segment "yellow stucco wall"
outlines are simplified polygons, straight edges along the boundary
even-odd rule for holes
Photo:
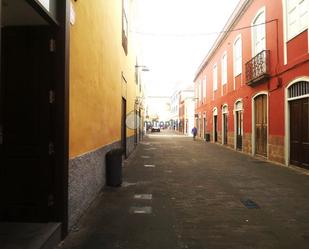
[[[132,48],[134,43],[129,38],[129,52],[127,57],[125,54],[122,45],[122,0],[92,0],[90,1],[73,1],[76,14],[76,23],[71,28],[70,33],[71,37],[70,46],[70,151],[70,158],[72,158],[120,140],[121,138],[121,116],[122,72],[125,76],[127,81],[127,112],[134,110],[134,104],[136,88],[135,83],[135,55]],[[127,130],[127,135],[130,136],[134,134],[132,130]]]

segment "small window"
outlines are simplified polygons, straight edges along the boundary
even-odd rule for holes
[[[218,73],[217,64],[215,64],[213,68],[213,91],[216,91],[218,88]]]
[[[252,24],[253,25],[252,30],[252,39],[253,45],[252,43],[253,49],[253,57],[261,52],[266,49],[265,32],[265,12],[264,10],[260,12],[259,12]]]
[[[235,106],[235,110],[238,111],[243,109],[243,106],[241,101],[238,101]]]
[[[308,28],[308,19],[309,5],[309,1],[307,0],[286,0],[287,12],[286,14],[287,18],[287,28],[288,40],[289,40],[296,36]]]
[[[238,37],[234,43],[234,76],[237,76],[242,73],[242,44],[241,37]]]
[[[196,82],[195,87],[195,98],[196,102],[195,100],[196,105],[196,107],[199,101],[199,90],[198,92],[199,88],[199,84],[200,83]]]
[[[226,52],[225,52],[222,58],[221,69],[222,67],[222,85],[227,84],[227,56]]]
[[[309,82],[305,81],[301,81],[294,84],[290,87],[289,87],[288,91],[289,95],[289,98],[294,98],[306,95],[309,95]]]
[[[199,84],[199,101],[202,102],[203,102],[203,97],[202,86],[202,82],[200,79]]]

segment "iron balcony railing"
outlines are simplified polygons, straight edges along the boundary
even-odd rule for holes
[[[263,50],[254,57],[249,61],[246,64],[246,81],[248,85],[251,85],[262,81],[268,79],[270,75],[269,70],[269,65],[270,51],[268,50]]]

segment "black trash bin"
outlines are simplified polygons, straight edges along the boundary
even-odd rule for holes
[[[122,182],[122,158],[123,150],[121,149],[113,149],[106,154],[106,185],[108,186],[117,187],[121,186]]]

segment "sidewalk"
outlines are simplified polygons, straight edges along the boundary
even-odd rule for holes
[[[287,249],[301,249],[309,248],[309,180],[308,176],[287,168],[264,162],[217,145],[194,141],[190,138],[180,137],[150,136],[138,147],[126,163],[124,169],[124,182],[121,188],[105,188],[101,195],[73,230],[60,248],[67,249],[110,249],[114,248],[133,249],[172,249],[176,248],[213,249],[246,249],[253,248],[266,249],[270,248]]]

